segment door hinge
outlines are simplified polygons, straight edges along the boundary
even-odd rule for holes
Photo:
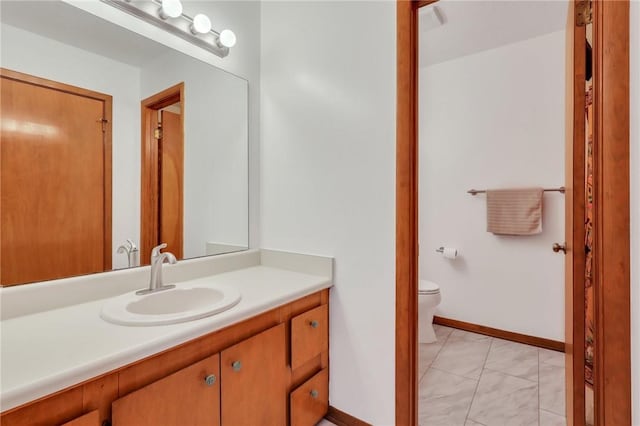
[[[592,23],[592,5],[590,0],[586,0],[584,1],[580,1],[576,2],[575,9],[576,16],[575,17],[577,26],[585,26],[588,24]]]
[[[106,126],[108,122],[108,120],[104,118],[98,120],[97,121],[101,123],[102,133],[106,132]]]
[[[159,124],[154,130],[153,135],[156,140],[158,140],[162,139],[162,134],[163,134],[161,125]]]

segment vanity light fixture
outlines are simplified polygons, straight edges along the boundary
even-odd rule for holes
[[[226,30],[221,31],[218,38],[218,42],[221,47],[225,47],[229,48],[233,47],[236,43],[236,36],[234,32],[228,29],[224,29]]]
[[[230,30],[226,29],[219,33],[213,30],[209,17],[201,13],[192,18],[182,13],[183,7],[180,0],[99,0],[102,2],[158,27],[222,58],[226,57],[229,52],[229,48],[234,46],[236,42],[236,35]]]
[[[181,16],[183,8],[180,0],[161,0],[161,6],[158,12],[160,18],[164,19],[173,18],[177,18]]]
[[[195,35],[200,34],[205,34],[211,31],[211,27],[212,27],[210,19],[206,15],[202,14],[198,14],[194,16],[193,21],[190,27],[191,32]]]

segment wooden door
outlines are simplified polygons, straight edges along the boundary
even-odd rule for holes
[[[183,139],[181,115],[176,113],[163,110],[161,114],[162,131],[161,146],[160,187],[159,226],[159,243],[163,242],[168,244],[167,250],[172,253],[179,259],[183,258],[183,148]]]
[[[0,177],[1,215],[0,282],[3,286],[90,273],[111,269],[111,178],[110,129],[111,97],[66,85],[2,69],[1,100],[2,122],[0,133]]]
[[[567,26],[567,72],[566,77],[567,97],[565,168],[565,185],[567,189],[565,195],[565,237],[566,245],[565,268],[565,342],[566,406],[567,424],[579,426],[584,424],[585,402],[584,344],[585,338],[584,322],[585,232],[584,220],[585,216],[585,101],[586,45],[585,27],[576,25],[574,3],[570,2]]]
[[[187,425],[210,426],[220,426],[220,400],[219,355],[216,354],[205,359],[112,402],[112,426],[182,426]]]
[[[286,386],[287,378],[285,325],[281,324],[274,327],[225,350],[221,354],[222,404],[222,425],[229,426],[280,425],[285,425],[287,421],[286,410]]]

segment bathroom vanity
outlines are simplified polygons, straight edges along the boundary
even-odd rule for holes
[[[181,425],[315,425],[328,410],[328,339],[329,289],[332,277],[332,259],[266,251],[252,250],[246,252],[181,262],[166,269],[165,280],[180,284],[205,280],[236,288],[243,297],[237,305],[213,316],[183,323],[146,327],[111,324],[99,317],[100,307],[126,288],[144,287],[144,274],[148,268],[62,280],[58,284],[59,295],[70,294],[84,281],[85,286],[104,285],[110,278],[113,294],[109,297],[61,306],[50,305],[36,312],[8,312],[2,323],[2,425]],[[3,305],[21,303],[18,287],[3,290]],[[39,284],[45,300],[55,282]],[[35,291],[33,284],[22,291]]]

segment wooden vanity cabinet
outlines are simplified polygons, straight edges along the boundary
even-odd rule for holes
[[[219,330],[38,400],[4,412],[0,416],[0,426],[105,426],[179,426],[240,426],[267,425],[314,426],[326,413],[328,405],[328,289],[315,293],[223,329]]]

